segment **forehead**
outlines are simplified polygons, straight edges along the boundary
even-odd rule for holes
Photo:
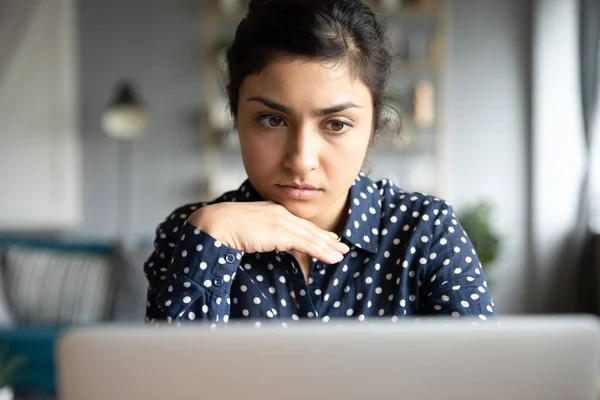
[[[370,92],[362,80],[353,75],[345,62],[326,62],[296,58],[287,58],[279,57],[267,64],[258,74],[247,77],[241,87],[241,93],[249,95],[268,95],[291,100],[313,100],[317,102],[330,102],[343,97],[347,100],[351,98],[364,100],[370,98]]]

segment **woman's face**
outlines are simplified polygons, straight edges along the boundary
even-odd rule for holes
[[[373,112],[372,97],[368,89],[360,80],[353,77],[344,64],[327,64],[301,59],[280,59],[272,62],[257,75],[247,77],[240,88],[237,123],[244,165],[250,181],[262,197],[280,204],[297,216],[315,222],[328,220],[327,215],[337,215],[345,207],[348,191],[362,165],[371,139],[373,126]]]

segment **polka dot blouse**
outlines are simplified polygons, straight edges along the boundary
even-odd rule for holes
[[[339,263],[329,265],[313,259],[309,280],[305,279],[297,260],[288,252],[247,253],[227,247],[187,221],[188,215],[206,203],[186,205],[178,209],[157,227],[154,251],[144,265],[144,271],[149,283],[146,321],[176,323],[200,321],[216,324],[235,319],[251,319],[258,327],[263,319],[279,319],[284,326],[300,319],[318,319],[324,322],[341,318],[355,318],[361,321],[371,318],[388,318],[395,322],[402,317],[423,315],[466,316],[484,320],[494,316],[495,312],[482,269],[472,244],[456,218],[451,206],[443,200],[421,193],[406,193],[388,180],[374,182],[361,173],[355,180],[350,190],[349,216],[341,238],[351,249]],[[213,202],[263,200],[247,180],[238,190],[226,193]]]

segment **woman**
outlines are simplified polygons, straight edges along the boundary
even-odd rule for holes
[[[390,73],[391,59],[382,27],[369,7],[358,0],[252,0],[246,18],[241,21],[227,56],[229,102],[241,144],[242,157],[248,178],[236,191],[228,192],[212,202],[187,205],[179,208],[157,228],[155,250],[143,268],[149,282],[147,320],[225,322],[231,319],[280,319],[283,324],[302,318],[318,318],[325,322],[338,317],[366,318],[387,316],[394,321],[404,316],[431,315],[473,316],[484,320],[495,313],[481,266],[471,243],[446,201],[420,193],[407,193],[389,181],[374,182],[360,172],[367,150],[383,127],[384,93]]]

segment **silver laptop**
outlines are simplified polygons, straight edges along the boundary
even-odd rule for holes
[[[490,323],[475,325],[468,321],[428,320],[358,322],[344,321],[314,324],[296,323],[284,329],[279,325],[263,324],[259,330],[252,325],[230,325],[212,330],[204,324],[182,327],[110,326],[78,329],[67,332],[59,341],[57,350],[60,400],[235,399],[435,399],[588,400],[597,399],[600,353],[600,322],[594,317],[521,317],[500,319],[500,324]]]

